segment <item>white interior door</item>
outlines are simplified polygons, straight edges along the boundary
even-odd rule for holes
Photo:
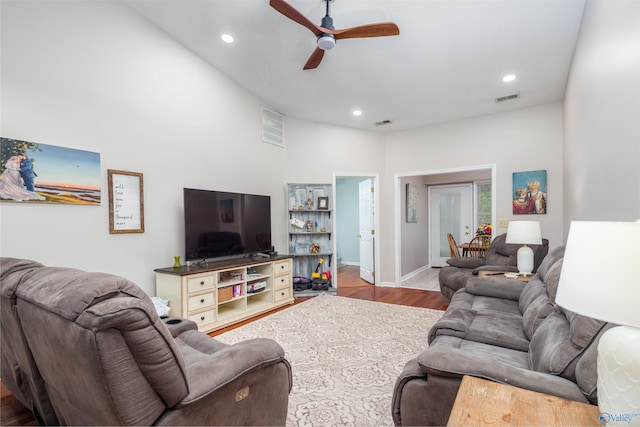
[[[472,187],[470,183],[446,186],[435,186],[429,187],[430,249],[430,262],[432,267],[442,267],[447,265],[446,260],[451,257],[446,233],[451,233],[458,244],[468,242],[472,236],[471,224],[472,216]]]
[[[373,284],[375,283],[374,264],[374,188],[373,178],[369,178],[359,183],[359,245],[360,267],[360,277],[364,280]]]

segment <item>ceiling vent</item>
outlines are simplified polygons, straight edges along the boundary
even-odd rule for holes
[[[495,98],[495,102],[498,103],[507,101],[517,99],[520,97],[520,94],[518,93],[514,94],[501,97]]]
[[[262,141],[268,143],[284,147],[284,117],[283,115],[265,108],[262,108]]]
[[[390,124],[392,123],[391,120],[390,120],[386,119],[388,120],[384,120],[376,122],[375,121],[375,125],[378,126]]]

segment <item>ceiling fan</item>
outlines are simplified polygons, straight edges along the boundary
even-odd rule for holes
[[[288,18],[309,29],[317,38],[317,46],[315,50],[309,58],[303,68],[304,70],[313,69],[318,67],[324,55],[325,50],[331,50],[335,45],[337,40],[351,38],[361,38],[399,35],[399,28],[394,22],[387,22],[363,25],[340,30],[336,30],[333,25],[333,20],[329,14],[329,5],[332,0],[324,0],[326,3],[326,15],[322,19],[320,27],[313,23],[296,9],[284,0],[270,0],[269,5]]]

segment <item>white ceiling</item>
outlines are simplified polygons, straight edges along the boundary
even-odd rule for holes
[[[314,70],[303,71],[302,67],[315,48],[315,36],[308,30],[272,9],[266,0],[123,0],[223,73],[263,100],[265,105],[285,115],[339,125],[378,131],[400,130],[558,101],[562,101],[581,20],[585,0],[333,0],[330,6],[336,29],[384,21],[393,21],[400,27],[400,36],[340,40],[332,51],[327,51],[320,66]],[[321,0],[290,0],[290,4],[319,26],[326,4]],[[496,104],[495,98],[520,93],[519,99]],[[221,33],[232,34],[236,41],[229,46],[220,40]],[[502,75],[515,73],[518,79],[508,84],[501,81]],[[354,109],[362,109],[363,115],[357,118],[351,114]],[[392,123],[378,127],[373,123],[389,119]]]

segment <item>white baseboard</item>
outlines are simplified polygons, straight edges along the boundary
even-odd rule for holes
[[[391,282],[380,282],[376,283],[376,286],[388,287],[399,288],[400,286],[401,285]]]

